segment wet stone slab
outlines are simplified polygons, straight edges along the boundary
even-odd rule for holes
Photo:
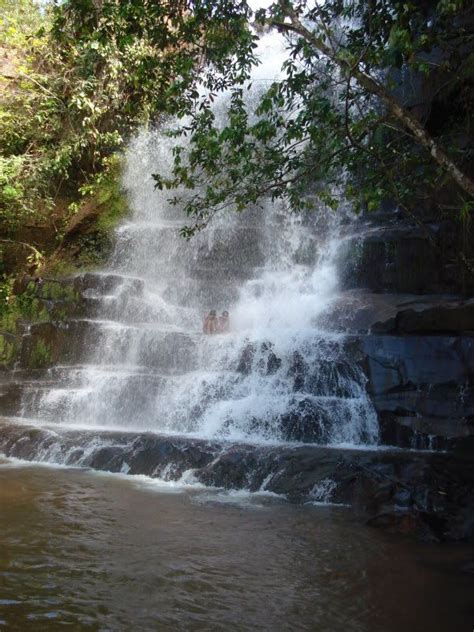
[[[178,480],[186,477],[209,486],[230,489],[263,490],[282,495],[292,502],[302,503],[315,501],[350,504],[358,518],[366,523],[430,540],[474,540],[474,462],[461,454],[426,453],[397,450],[353,450],[305,445],[251,445],[202,440],[183,436],[165,436],[148,433],[110,432],[67,430],[55,426],[45,427],[29,426],[4,420],[1,425],[0,450],[4,455],[26,460],[61,463],[65,465],[87,467],[99,470]]]

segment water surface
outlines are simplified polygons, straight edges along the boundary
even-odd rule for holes
[[[3,536],[0,557],[0,626],[14,630],[54,630],[69,626],[79,630],[217,630],[418,631],[471,630],[474,612],[472,605],[472,577],[459,570],[470,552],[463,546],[434,546],[417,544],[356,524],[348,509],[323,506],[292,506],[277,498],[194,489],[166,488],[145,479],[96,473],[82,470],[4,463],[0,467],[0,531]]]

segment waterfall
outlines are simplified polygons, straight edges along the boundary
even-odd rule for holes
[[[339,244],[337,215],[325,208],[292,215],[282,203],[268,201],[243,213],[226,212],[214,217],[206,229],[187,242],[178,233],[186,220],[181,209],[169,203],[170,193],[155,190],[152,172],[165,171],[171,163],[172,141],[159,130],[142,131],[129,143],[123,183],[129,198],[132,214],[117,230],[115,251],[107,269],[97,276],[98,282],[84,293],[97,308],[88,323],[90,349],[83,364],[62,369],[54,385],[24,397],[24,414],[68,426],[122,429],[247,442],[306,442],[336,445],[360,445],[377,443],[378,428],[375,412],[366,394],[364,373],[348,353],[345,335],[328,332],[324,324],[327,309],[338,297],[337,257]],[[285,55],[281,44],[273,33],[263,38],[260,49],[265,61],[255,71],[256,90],[274,77]],[[211,309],[230,311],[230,333],[205,336],[202,330],[203,316]],[[225,94],[216,103],[217,111],[224,111]]]

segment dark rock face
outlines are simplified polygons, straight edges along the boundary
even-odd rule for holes
[[[474,376],[474,339],[453,337],[403,336],[373,336],[364,336],[362,342],[364,351],[368,358],[370,375],[370,388],[372,393],[376,395],[412,384],[422,384],[437,385],[449,383],[466,386]]]
[[[255,491],[263,489],[285,496],[291,502],[329,502],[350,504],[358,518],[368,524],[418,536],[431,541],[454,540],[474,540],[474,462],[465,456],[456,455],[394,451],[362,451],[340,450],[314,446],[292,447],[260,447],[242,444],[231,444],[149,434],[66,431],[60,428],[39,428],[15,425],[4,420],[0,434],[0,450],[8,456],[29,460],[48,460],[48,455],[54,453],[56,460],[67,465],[78,465],[106,471],[140,474],[177,481],[185,474],[208,486]]]
[[[367,358],[368,388],[380,417],[382,442],[403,447],[430,448],[445,448],[470,444],[474,429],[474,369],[474,338],[438,336],[399,336],[369,335],[361,338],[361,345]]]
[[[334,307],[327,320],[333,328],[361,334],[361,364],[369,379],[367,386],[379,418],[381,443],[412,448],[472,451],[474,428],[473,390],[474,386],[473,336],[474,328],[474,299],[465,297],[474,291],[474,279],[465,274],[458,265],[459,228],[451,221],[435,222],[428,214],[420,213],[417,224],[404,219],[396,211],[362,219],[358,233],[346,242],[344,286],[349,288]]]
[[[375,293],[354,289],[342,293],[330,308],[323,323],[331,330],[364,333],[403,335],[452,335],[470,337],[474,336],[474,299],[467,300],[451,296],[429,295],[419,296],[411,294]]]
[[[467,291],[474,291],[474,278],[466,279],[462,266],[458,263],[459,229],[453,222],[438,222],[427,219],[417,224],[402,218],[397,214],[393,213],[385,217],[380,216],[360,227],[360,232],[347,242],[347,247],[343,256],[345,273],[343,277],[343,283],[346,288],[366,288],[374,292],[383,292],[421,294],[460,294]]]
[[[407,309],[399,311],[394,318],[386,322],[375,323],[372,328],[372,333],[386,333],[408,335],[419,334],[462,334],[466,336],[474,335],[474,298],[466,301],[452,301],[436,305],[428,305],[423,309]]]

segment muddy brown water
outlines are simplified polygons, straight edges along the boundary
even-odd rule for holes
[[[0,629],[15,630],[227,630],[396,631],[471,631],[474,623],[474,576],[461,570],[472,552],[466,545],[435,545],[419,544],[356,524],[348,508],[324,506],[294,506],[272,497],[186,488],[164,487],[140,478],[103,474],[77,469],[54,468],[2,461],[0,465]]]

